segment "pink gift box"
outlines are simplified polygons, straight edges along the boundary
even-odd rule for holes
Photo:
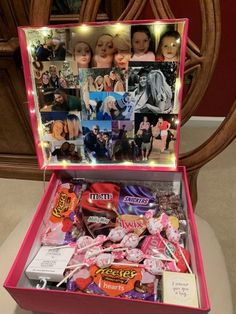
[[[44,196],[37,210],[21,247],[5,282],[4,286],[19,305],[24,309],[39,312],[60,314],[75,313],[87,314],[98,313],[135,313],[139,314],[146,312],[150,314],[185,314],[208,313],[210,308],[201,255],[188,186],[185,168],[177,166],[179,146],[180,112],[182,98],[185,52],[186,48],[188,19],[179,19],[177,20],[139,21],[92,23],[87,24],[88,29],[93,30],[95,35],[100,32],[99,27],[103,30],[112,29],[123,27],[126,31],[134,24],[144,24],[155,30],[154,35],[157,45],[161,32],[166,29],[177,29],[181,34],[181,52],[179,58],[175,83],[171,86],[175,90],[172,99],[173,112],[165,117],[171,123],[175,133],[175,142],[172,146],[173,150],[166,154],[162,154],[163,160],[154,159],[147,163],[137,162],[137,160],[126,162],[91,163],[83,156],[82,163],[76,163],[66,160],[59,161],[52,158],[54,143],[47,135],[48,121],[43,119],[43,113],[47,117],[48,112],[44,113],[39,104],[39,87],[33,65],[32,43],[42,37],[47,33],[58,31],[58,35],[64,33],[66,39],[74,33],[85,30],[84,25],[63,25],[38,28],[24,27],[19,28],[19,34],[28,100],[28,104],[35,143],[40,169],[50,169],[55,171],[51,178]],[[43,225],[43,221],[46,215],[57,187],[61,182],[60,178],[73,178],[76,177],[94,180],[125,181],[177,181],[181,183],[183,206],[189,226],[189,231],[187,247],[191,254],[191,267],[196,276],[199,301],[199,308],[173,305],[155,302],[104,296],[75,292],[41,289],[36,289],[25,275],[25,270],[29,263],[35,255],[40,247],[40,235]],[[133,120],[133,138],[140,121]],[[153,114],[149,116],[151,122],[157,123],[158,115]],[[87,125],[80,116],[80,121],[86,130]],[[112,123],[108,131],[113,135]],[[159,71],[157,62],[153,70]],[[102,127],[102,121],[96,121],[98,125]],[[40,66],[44,67],[44,64],[39,64],[38,71],[40,72]],[[51,120],[57,120],[53,116],[49,116]],[[59,120],[59,114],[54,112]],[[39,37],[34,34],[38,33]]]
[[[36,212],[22,245],[5,282],[4,286],[21,307],[28,310],[49,313],[65,314],[69,312],[72,313],[93,313],[97,311],[104,314],[110,313],[111,309],[113,313],[141,313],[145,312],[152,313],[168,314],[179,313],[183,314],[208,313],[210,308],[201,255],[196,227],[189,193],[185,168],[180,167],[175,171],[160,171],[154,167],[151,171],[149,168],[142,171],[132,170],[132,168],[121,170],[104,170],[102,173],[97,171],[80,171],[79,177],[102,179],[122,180],[128,176],[130,180],[149,180],[153,181],[157,180],[170,181],[176,180],[182,182],[182,195],[184,207],[189,225],[188,245],[187,246],[191,254],[192,261],[191,265],[197,281],[199,300],[199,308],[194,308],[146,301],[90,295],[83,293],[36,289],[32,287],[29,281],[25,275],[24,271],[32,256],[36,253],[40,246],[39,235],[41,229],[44,216],[52,195],[60,181],[61,176],[72,177],[78,174],[72,171],[60,171],[52,175],[51,179],[46,192]]]

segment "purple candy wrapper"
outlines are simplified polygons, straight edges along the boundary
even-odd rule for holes
[[[126,294],[121,295],[121,297],[133,299],[137,299],[144,300],[154,301],[154,295],[149,293],[141,293],[134,290],[131,290],[131,291],[124,293]]]
[[[154,215],[156,214],[157,208],[157,202],[155,197],[151,190],[149,188],[142,186],[134,185],[131,185],[127,186],[121,187],[118,207],[118,211],[119,215],[129,214],[132,215],[145,215],[145,212],[150,209],[154,211]]]

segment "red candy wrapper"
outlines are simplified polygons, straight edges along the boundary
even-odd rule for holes
[[[100,234],[108,235],[110,229],[115,227],[119,197],[119,192],[120,188],[118,185],[111,183],[104,183],[98,182],[90,185],[83,193],[81,199],[81,208],[83,220],[90,234],[94,237]]]

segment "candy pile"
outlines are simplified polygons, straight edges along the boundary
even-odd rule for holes
[[[163,271],[192,273],[190,266],[190,254],[185,247],[186,234],[186,219],[182,208],[180,196],[168,191],[168,196],[156,188],[154,183],[151,187],[146,186],[109,182],[77,182],[76,184],[68,183],[62,183],[57,189],[41,238],[42,245],[53,245],[53,249],[57,250],[68,247],[74,247],[74,254],[66,268],[63,279],[55,286],[60,287],[66,284],[66,289],[70,291],[81,291],[85,293],[90,293],[146,300],[156,300],[161,301],[160,282]],[[180,219],[185,228],[180,229]]]

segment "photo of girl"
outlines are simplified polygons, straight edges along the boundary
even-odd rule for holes
[[[48,141],[61,141],[65,139],[64,122],[60,120],[54,120],[51,124],[49,133],[47,134],[45,140]]]
[[[113,64],[114,53],[115,51],[113,43],[113,36],[110,34],[103,34],[98,37],[98,38],[96,42],[94,54],[93,59],[92,66],[98,68],[111,68]]]
[[[93,55],[92,49],[91,48],[89,44],[83,41],[78,40],[74,39],[74,44],[72,50],[73,58],[76,63],[78,69],[81,68],[87,68],[91,67],[91,63]]]
[[[172,104],[172,92],[171,88],[167,83],[164,74],[159,70],[154,70],[149,73],[149,79],[150,95],[146,105],[147,109],[154,113],[169,113],[171,112],[173,107]]]
[[[180,49],[181,43],[181,38],[179,32],[172,30],[174,31],[168,31],[161,36],[157,52],[156,61],[167,62],[178,62],[179,60]]]
[[[98,75],[95,80],[96,91],[103,91],[104,89],[104,80],[103,76],[99,75]]]
[[[143,120],[140,124],[139,126],[139,130],[143,131],[144,130],[148,130],[150,127],[150,121],[149,123],[148,118],[147,116],[143,116]]]
[[[81,123],[79,118],[78,115],[77,115],[70,113],[68,113],[64,121],[65,138],[68,140],[74,140],[78,139],[81,134],[82,134]]]
[[[163,152],[164,152],[166,145],[167,137],[168,133],[168,129],[169,131],[171,125],[168,121],[164,120],[162,116],[160,117],[159,117],[157,122],[155,126],[153,127],[157,130],[159,130],[161,139],[160,151]]]
[[[115,116],[119,115],[119,111],[116,105],[116,99],[112,96],[107,96],[103,101],[100,107],[97,112],[97,120],[112,120]]]
[[[137,73],[138,81],[137,87],[133,90],[132,95],[132,99],[135,105],[134,112],[140,112],[143,110],[145,111],[147,101],[148,101],[149,96],[148,79],[149,71],[144,68],[140,68],[139,72]]]
[[[146,25],[133,25],[135,26],[131,26],[131,36],[132,52],[131,61],[155,61],[155,55],[151,47],[153,45],[151,35],[151,33],[149,29]]]
[[[114,61],[115,66],[117,67],[125,73],[128,71],[128,64],[131,58],[131,44],[130,39],[127,35],[125,36],[122,34],[118,34],[114,36],[113,40],[114,48],[115,48]]]

